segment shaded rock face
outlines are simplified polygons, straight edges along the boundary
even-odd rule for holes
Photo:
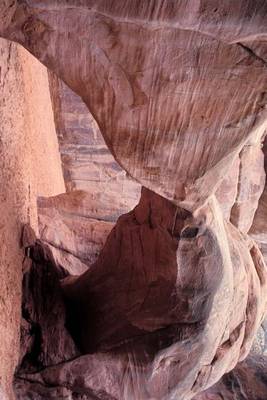
[[[215,198],[197,217],[152,192],[143,188],[140,202],[134,210],[120,218],[108,237],[107,241],[97,260],[79,277],[68,276],[62,280],[67,316],[66,325],[80,351],[91,354],[56,365],[51,362],[50,353],[57,359],[52,346],[45,346],[49,366],[40,372],[38,366],[33,372],[28,368],[19,370],[16,385],[18,396],[36,391],[38,396],[42,396],[43,386],[48,386],[47,398],[66,388],[65,395],[75,399],[75,392],[84,393],[85,398],[114,399],[190,399],[206,388],[217,382],[224,373],[229,371],[248,354],[266,308],[266,287],[267,271],[260,252],[248,236],[243,235],[231,224],[213,217],[221,215]],[[62,343],[65,331],[69,341],[70,336],[62,325],[65,313],[61,310],[52,325],[63,332],[58,343]],[[37,309],[42,310],[44,338],[48,338],[50,315],[43,312],[48,308],[39,305]],[[64,277],[66,273],[49,252],[49,268],[59,271],[58,278]],[[41,251],[44,276],[40,282],[46,287],[47,256]],[[46,299],[54,299],[59,286],[52,285],[53,289]],[[68,345],[63,352],[68,359],[73,358],[67,353],[72,348]],[[35,302],[26,289],[26,294],[31,304]],[[32,249],[31,258],[36,258]],[[37,303],[43,302],[41,295]]]
[[[89,385],[96,387],[99,385],[99,381],[93,372],[97,371],[101,379],[106,379],[106,375],[109,368],[114,367],[114,376],[124,373],[117,363],[117,369],[112,365],[112,361],[108,356],[103,354],[97,361],[93,355],[83,356],[75,360],[60,366],[49,368],[37,376],[30,375],[30,378],[36,379],[36,383],[24,380],[16,381],[16,389],[19,394],[18,399],[33,398],[37,400],[58,398],[56,399],[70,399],[91,400],[95,398],[89,388]],[[267,369],[266,358],[259,356],[250,356],[236,367],[233,371],[227,374],[215,385],[210,389],[194,397],[194,400],[231,400],[235,399],[240,400],[265,400],[267,391],[266,373]],[[118,393],[118,389],[114,381],[109,381],[113,390],[113,396],[106,397],[104,393],[99,390],[98,395],[100,399],[114,399]],[[56,376],[60,378],[55,379]]]
[[[65,308],[62,294],[59,282],[59,276],[62,275],[62,271],[58,270],[53,262],[53,258],[48,248],[44,245],[37,242],[34,246],[28,249],[32,258],[32,262],[28,269],[24,274],[23,283],[22,318],[20,368],[20,372],[26,370],[26,372],[39,370],[45,367],[63,362],[77,356],[79,353],[72,339],[65,329]]]
[[[62,165],[67,192],[77,190],[81,190],[86,192],[97,198],[99,205],[109,203],[110,207],[114,207],[115,219],[124,212],[127,212],[135,206],[139,199],[141,186],[136,182],[130,178],[114,159],[105,143],[97,125],[85,104],[81,101],[80,97],[69,88],[59,79],[54,74],[50,73],[50,88],[54,111],[55,121],[59,143],[59,150],[61,155]],[[118,203],[125,206],[122,208]],[[90,199],[87,200],[90,206]],[[118,199],[118,192],[120,195]]]
[[[258,356],[250,356],[243,362],[239,364],[234,370],[223,377],[220,382],[201,394],[196,396],[193,400],[222,400],[220,399],[229,400],[235,399],[242,400],[265,400],[267,391],[267,363],[266,358]]]
[[[114,187],[127,179],[118,177],[115,164],[105,166],[101,180],[96,158],[92,157],[88,173],[75,154],[76,149],[88,157],[93,153],[93,147],[80,146],[85,137],[80,132],[74,145],[68,146],[74,138],[68,128],[61,145],[66,179],[70,189],[70,181],[94,181],[100,186],[90,193],[76,192],[40,202],[41,241],[28,251],[34,263],[25,276],[25,315],[29,318],[23,324],[22,347],[24,351],[16,385],[18,396],[36,391],[39,397],[85,398],[139,400],[172,399],[189,400],[214,384],[248,355],[255,335],[263,320],[266,309],[267,272],[263,257],[257,245],[246,233],[253,228],[253,220],[264,185],[263,154],[260,146],[266,127],[266,94],[267,90],[266,47],[267,5],[263,1],[211,2],[206,0],[182,2],[153,1],[146,3],[138,1],[54,1],[42,2],[18,0],[11,4],[3,3],[1,10],[7,21],[0,19],[0,34],[25,46],[60,77],[83,99],[96,121],[113,156],[130,175],[144,186],[139,204],[134,210],[122,216],[113,228],[115,205],[100,207],[101,219],[96,225],[91,216],[96,214],[93,203],[105,199],[105,175],[115,177],[109,199],[117,204]],[[60,318],[51,322],[46,301],[37,305],[39,298],[32,284],[33,279],[37,281],[42,294],[44,287],[51,285],[48,304],[54,304]],[[65,359],[49,342],[51,325],[58,327],[59,351],[67,353]],[[32,326],[39,326],[44,335],[36,350],[36,337],[31,338]],[[73,107],[73,101],[63,103],[64,93],[57,93],[54,107]],[[69,360],[77,354],[76,347],[88,355]],[[128,205],[123,196],[118,202],[123,209]],[[72,116],[63,110],[69,124],[73,123]],[[71,212],[78,205],[79,215]],[[109,233],[105,246],[103,237]],[[56,119],[60,131],[60,120]]]

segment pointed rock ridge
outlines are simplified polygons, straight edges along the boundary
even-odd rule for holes
[[[19,0],[15,13],[9,26],[0,26],[2,35],[23,45],[67,83],[84,100],[98,124],[108,146],[116,159],[130,175],[145,186],[160,194],[186,209],[193,211],[200,207],[216,189],[229,170],[234,158],[257,129],[264,129],[266,118],[267,71],[266,64],[267,4],[259,0],[243,0],[238,2],[204,1],[170,2],[162,0],[153,1],[148,4],[138,1],[82,1],[60,2],[53,0],[45,2]]]

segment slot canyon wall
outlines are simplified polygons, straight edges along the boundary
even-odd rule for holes
[[[124,2],[94,1],[7,1],[0,6],[0,35],[22,44],[71,87],[75,94],[53,74],[49,72],[49,83],[66,191],[55,196],[62,189],[44,193],[37,191],[39,229],[31,230],[32,220],[24,227],[22,242],[26,252],[23,280],[21,342],[20,355],[14,383],[17,399],[43,399],[190,400],[244,399],[264,400],[267,394],[265,344],[267,292],[266,247],[266,170],[267,12],[266,2],[245,0],[239,2],[181,1]],[[55,152],[58,144],[54,141],[52,146]]]
[[[22,226],[29,222],[38,234],[37,205],[37,196],[50,196],[65,192],[65,187],[61,167],[49,90],[47,70],[25,50],[14,43],[0,39],[0,82],[1,87],[0,108],[0,184],[1,188],[0,199],[0,300],[0,378],[1,390],[6,393],[8,399],[12,399],[11,391],[14,372],[19,358],[19,336],[21,312],[21,293],[22,267],[24,256],[20,241]]]

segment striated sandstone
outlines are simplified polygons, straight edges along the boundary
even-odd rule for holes
[[[81,190],[89,193],[99,201],[99,207],[108,201],[110,207],[114,207],[114,212],[117,219],[120,214],[128,211],[134,207],[138,201],[140,194],[140,185],[131,179],[122,168],[118,165],[104,141],[99,129],[94,119],[86,106],[79,96],[76,94],[59,79],[54,74],[50,73],[50,89],[53,102],[53,106],[55,118],[55,122],[59,143],[59,149],[61,156],[63,172],[67,191]],[[118,202],[126,206],[123,210]]]
[[[220,382],[201,394],[196,396],[193,400],[231,400],[235,399],[242,400],[265,400],[267,391],[267,363],[266,358],[258,356],[250,356],[243,362],[239,364],[234,370],[223,377]]]
[[[21,229],[23,224],[30,222],[33,227],[38,230],[36,195],[48,196],[57,194],[65,190],[57,147],[57,140],[54,124],[48,84],[47,70],[41,64],[22,48],[13,43],[0,39],[0,189],[0,326],[0,399],[6,398],[2,392],[6,394],[8,400],[13,400],[12,385],[13,376],[19,357],[19,332],[21,313],[21,296],[22,264],[24,255],[20,245]],[[0,11],[3,4],[1,0]]]
[[[161,0],[144,3],[137,0],[112,3],[108,1],[85,1],[59,2],[52,0],[45,2],[18,0],[16,9],[11,8],[8,13],[14,17],[8,27],[4,22],[0,28],[0,33],[22,44],[66,82],[85,102],[98,124],[108,146],[115,158],[131,176],[147,187],[188,209],[195,210],[214,192],[229,169],[233,161],[251,136],[263,132],[266,127],[266,94],[267,80],[266,57],[266,32],[267,4],[261,1],[244,0],[237,2],[224,2],[194,1],[168,2]],[[65,62],[71,59],[72,63]]]
[[[81,352],[92,354],[32,374],[19,372],[19,377],[26,381],[26,386],[19,385],[18,394],[26,390],[39,392],[38,384],[66,388],[74,394],[78,389],[99,399],[170,399],[174,397],[189,399],[218,381],[223,374],[233,369],[237,362],[244,359],[250,350],[254,337],[266,310],[266,299],[267,271],[260,252],[255,243],[231,224],[217,218],[220,214],[216,200],[212,201],[198,218],[147,189],[143,189],[140,202],[134,210],[120,218],[110,234],[105,245],[96,262],[81,277],[67,277],[62,282],[66,300],[68,328]],[[79,373],[83,377],[81,383]]]
[[[188,400],[214,384],[247,356],[266,312],[266,266],[258,246],[246,233],[253,230],[254,217],[264,186],[263,154],[259,145],[266,129],[267,72],[266,65],[267,4],[261,1],[243,0],[238,2],[205,0],[180,2],[157,0],[149,2],[134,1],[82,0],[41,2],[19,0],[1,5],[0,34],[23,45],[52,70],[85,102],[112,154],[123,169],[144,186],[140,201],[136,208],[121,217],[111,231],[102,250],[102,239],[115,220],[104,218],[96,224],[89,214],[97,215],[97,200],[115,199],[116,185],[125,183],[125,174],[119,180],[117,166],[102,160],[106,165],[100,168],[92,146],[81,144],[85,138],[76,129],[72,111],[66,113],[64,120],[76,130],[74,135],[68,130],[61,147],[66,181],[83,182],[79,188],[85,189],[86,181],[95,182],[90,193],[77,192],[41,201],[40,225],[42,237],[47,244],[53,267],[62,274],[71,273],[62,282],[65,302],[67,326],[76,344],[83,353],[89,353],[84,360],[90,365],[84,370],[82,382],[68,368],[79,371],[81,358],[29,374],[20,375],[30,390],[29,381],[37,388],[48,383],[55,387],[53,395],[71,380],[62,396],[74,396],[80,386],[86,388],[86,395],[101,399],[136,400],[174,399]],[[114,215],[116,202],[99,206],[101,215]],[[79,119],[79,127],[88,128],[93,122],[90,116]],[[90,172],[78,153],[90,158]],[[129,206],[124,192],[120,202],[122,208]],[[129,190],[131,201],[136,194],[135,186]],[[78,205],[79,215],[72,213],[74,203]],[[112,189],[106,192],[109,176]],[[54,101],[54,110],[63,105]]]

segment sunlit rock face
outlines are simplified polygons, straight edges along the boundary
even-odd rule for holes
[[[249,143],[243,147],[241,151],[235,159],[226,177],[222,180],[220,185],[216,192],[216,196],[219,202],[225,219],[229,221],[243,232],[247,233],[255,222],[254,221],[254,217],[264,190],[266,174],[264,167],[264,154],[262,150],[264,135],[254,143]]]
[[[267,218],[266,220],[267,212],[267,182],[265,182],[264,190],[260,198],[254,220],[249,232],[250,236],[251,236],[256,240],[260,247],[266,262],[267,262]],[[267,139],[265,138],[263,145],[265,175],[267,170]]]
[[[22,399],[26,389],[31,393],[36,390],[40,397],[76,398],[76,392],[87,398],[126,400],[189,400],[209,388],[247,356],[266,310],[266,266],[260,249],[247,233],[253,230],[254,216],[264,188],[264,158],[261,146],[266,128],[267,72],[266,64],[267,3],[262,1],[150,1],[46,1],[19,0],[11,4],[3,3],[1,10],[6,19],[0,19],[0,34],[26,47],[61,78],[85,102],[97,124],[111,152],[122,168],[143,185],[140,202],[128,213],[126,197],[112,191],[103,194],[104,185],[97,168],[89,171],[98,178],[99,187],[89,193],[76,191],[39,202],[41,241],[34,245],[47,249],[38,261],[40,269],[32,273],[46,282],[40,270],[56,271],[54,291],[60,293],[58,299],[61,318],[54,320],[55,326],[67,325],[62,330],[75,349],[85,354],[72,360],[70,356],[58,365],[52,361],[32,371],[19,369],[18,376],[25,384],[16,384],[18,396]],[[77,165],[73,150],[63,160],[70,191],[70,180],[86,182],[88,174]],[[45,313],[40,319],[46,337],[53,331]],[[61,151],[70,150],[67,134],[61,145]],[[77,143],[77,154],[91,152]],[[114,226],[116,209],[124,213]],[[27,255],[36,263],[34,250]],[[36,302],[26,289],[31,302]],[[107,175],[113,170],[108,165]],[[49,353],[44,360],[51,360]]]
[[[49,90],[47,72],[46,68],[42,65],[23,48],[4,39],[0,39],[0,186],[0,352],[0,399],[14,400],[12,389],[13,375],[18,361],[19,347],[19,336],[21,313],[21,266],[24,256],[20,246],[21,225],[30,220],[34,229],[38,230],[38,222],[36,202],[36,195],[50,196],[58,194],[65,190],[57,144],[57,140],[54,123]],[[0,9],[4,3],[0,0]],[[0,20],[2,15],[0,11]]]
[[[10,27],[0,27],[2,34],[23,44],[66,82],[86,103],[95,119],[111,151],[120,164],[136,179],[145,186],[192,211],[208,198],[228,171],[234,159],[251,135],[264,130],[267,80],[266,55],[267,3],[262,1],[243,0],[238,2],[202,1],[171,2],[160,0],[146,3],[135,0],[111,2],[105,1],[25,1],[18,2]]]

